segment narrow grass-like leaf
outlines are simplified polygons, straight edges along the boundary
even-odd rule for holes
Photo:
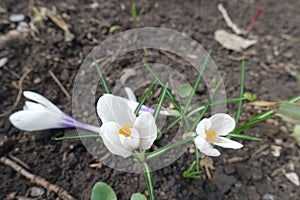
[[[234,103],[239,101],[241,100],[245,100],[244,96],[243,98],[238,98],[226,99],[228,100],[212,103],[211,102],[210,107],[218,105],[230,103]],[[191,111],[186,115],[188,117],[186,118],[190,118],[193,115],[198,113],[205,108],[205,105],[204,105],[202,106],[201,106]],[[181,121],[181,116],[176,117],[173,121],[171,121],[167,127],[167,130],[169,130],[174,127],[177,123]]]
[[[263,139],[260,138],[247,135],[241,134],[229,133],[227,136],[234,138],[239,138],[249,140],[257,141],[261,141]]]
[[[193,90],[190,94],[185,104],[185,106],[183,112],[186,113],[196,92],[197,91],[202,78],[204,72],[207,66],[209,59],[210,59],[211,51],[209,51],[208,54],[205,59],[202,67],[199,72],[196,80],[193,86]]]
[[[232,133],[236,134],[240,134],[245,130],[260,122],[264,121],[270,118],[275,114],[275,110],[268,110],[258,115],[252,119],[246,122],[242,125],[234,130]],[[296,102],[300,100],[300,95],[299,95],[290,99],[288,102],[292,103]]]
[[[134,112],[136,116],[137,116],[143,104],[144,105],[146,101],[146,100],[150,94],[150,93],[153,89],[157,82],[156,79],[149,87],[143,96],[142,96],[141,100],[140,100],[138,105]]]
[[[245,74],[245,60],[243,60],[242,63],[241,67],[240,80],[240,86],[239,97],[242,98],[244,94],[244,90]],[[242,107],[242,102],[244,101],[240,100],[238,103],[237,107],[236,112],[235,118],[236,124],[238,123]]]
[[[72,135],[60,137],[55,137],[51,139],[57,141],[68,140],[74,139],[87,138],[100,138],[100,135],[98,134],[81,134],[79,135]]]
[[[168,83],[166,83],[166,84],[163,88],[163,90],[159,98],[157,107],[156,108],[153,115],[154,115],[154,119],[157,120],[157,118],[162,107],[162,105],[164,101],[166,94],[166,93],[168,89]]]
[[[194,122],[190,129],[188,130],[190,131],[194,131],[197,125],[204,116],[209,107],[210,107],[211,103],[214,99],[217,93],[218,92],[222,82],[223,82],[224,78],[224,75],[220,80],[216,86],[214,91],[212,95],[209,99],[207,103],[206,103],[204,108],[200,114]]]
[[[131,6],[131,10],[132,20],[135,22],[137,18],[137,14],[136,5],[134,1]]]
[[[300,100],[300,95],[296,96],[290,99],[288,102],[293,103],[294,103]]]
[[[174,148],[176,148],[182,146],[182,145],[187,143],[193,140],[194,140],[195,137],[190,137],[183,140],[179,140],[181,141],[172,144],[168,146],[166,146],[152,152],[148,153],[148,156],[146,158],[147,161],[158,157],[164,154],[168,151]]]
[[[106,93],[109,94],[111,93],[108,86],[106,81],[105,78],[104,78],[99,65],[96,60],[97,59],[94,59],[94,63],[98,74],[99,76],[99,78]]]
[[[167,89],[166,94],[166,96],[170,102],[174,105],[175,109],[181,114],[183,122],[187,129],[189,129],[189,125],[188,121],[186,117],[182,111],[180,106],[178,102],[174,96],[171,92],[170,89]],[[165,86],[164,84],[153,70],[149,67],[147,63],[144,63],[144,65],[146,68],[150,73],[157,81],[159,85],[163,87]]]

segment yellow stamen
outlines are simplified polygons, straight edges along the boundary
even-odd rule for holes
[[[210,143],[214,143],[217,141],[213,138],[217,135],[216,131],[212,130],[207,130],[205,131],[206,135],[206,139],[209,140]]]
[[[128,137],[129,136],[131,135],[130,126],[126,124],[123,128],[119,129],[119,134],[121,134]]]

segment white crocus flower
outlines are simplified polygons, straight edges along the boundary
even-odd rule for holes
[[[34,131],[50,129],[59,128],[78,128],[83,129],[94,132],[99,132],[100,128],[94,126],[81,123],[77,121],[63,112],[56,106],[51,102],[43,96],[37,93],[29,91],[24,91],[23,94],[24,96],[33,101],[26,101],[23,110],[17,112],[10,115],[9,119],[12,124],[17,128],[21,130],[30,131]]]
[[[125,91],[128,97],[127,103],[129,107],[130,107],[133,112],[134,112],[137,107],[139,104],[139,102],[137,102],[137,99],[132,89],[128,87],[125,87]],[[143,105],[140,110],[139,114],[145,112],[149,112],[153,114],[154,113],[154,109],[147,107]],[[162,115],[173,115],[167,111],[163,110],[161,110],[159,114]]]
[[[197,147],[202,153],[208,156],[219,156],[220,152],[212,146],[215,145],[225,148],[238,149],[243,147],[243,145],[237,142],[224,137],[234,130],[235,126],[235,120],[227,114],[223,113],[218,113],[209,118],[205,118],[199,122],[199,123],[196,129],[196,132],[198,136],[194,140]]]
[[[102,138],[105,145],[112,154],[119,155],[125,158],[131,155],[133,150],[137,149],[141,149],[145,150],[150,148],[157,136],[157,127],[155,123],[155,120],[152,114],[148,112],[142,112],[137,118],[134,113],[128,104],[128,100],[121,97],[116,96],[109,94],[105,94],[98,100],[97,107],[97,112],[99,116],[103,123],[101,127],[100,135]]]

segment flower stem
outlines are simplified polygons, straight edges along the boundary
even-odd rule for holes
[[[151,168],[149,166],[145,158],[145,151],[140,151],[142,152],[134,152],[133,151],[132,156],[138,160],[141,165],[143,171],[143,175],[144,175],[146,181],[149,194],[150,198],[150,200],[155,200],[155,192],[153,183],[152,174]]]
[[[148,164],[146,163],[148,162],[143,162],[141,163],[142,167],[144,176],[146,180],[148,190],[150,198],[150,200],[154,200],[156,199],[155,197],[155,193],[152,177],[152,172]]]

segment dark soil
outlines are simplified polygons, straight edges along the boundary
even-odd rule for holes
[[[217,8],[217,1],[137,1],[138,16],[136,24],[132,22],[130,14],[130,1],[123,2],[126,6],[125,12],[121,9],[119,1],[86,1],[74,1],[68,0],[64,2],[54,1],[35,1],[35,6],[42,6],[51,9],[53,5],[70,26],[70,31],[76,35],[72,42],[64,42],[64,33],[52,22],[48,20],[37,26],[38,32],[21,39],[7,42],[0,48],[0,58],[7,57],[8,63],[0,68],[1,81],[0,106],[1,113],[9,110],[16,100],[18,92],[15,84],[27,69],[34,68],[22,84],[23,89],[37,91],[51,100],[67,113],[71,113],[71,103],[50,76],[48,70],[52,71],[71,94],[77,70],[85,57],[93,48],[112,35],[108,28],[113,25],[120,25],[122,31],[138,27],[164,27],[184,33],[200,43],[207,50],[212,49],[212,57],[221,72],[227,75],[225,81],[227,96],[232,98],[238,95],[239,86],[240,56],[246,56],[247,69],[245,91],[257,94],[259,100],[277,101],[285,100],[300,93],[296,79],[286,70],[286,66],[300,66],[299,55],[300,48],[299,1],[242,1],[232,0],[223,4],[235,23],[246,29],[259,6],[264,9],[252,32],[259,39],[257,44],[241,53],[236,53],[222,48],[213,38],[214,30],[228,28]],[[263,142],[241,141],[245,147],[239,151],[223,150],[221,156],[213,159],[215,170],[211,170],[212,180],[208,180],[204,168],[201,179],[185,179],[181,176],[193,159],[193,155],[188,151],[179,159],[170,165],[153,173],[157,199],[262,199],[266,200],[293,199],[300,199],[300,190],[284,176],[285,172],[295,172],[300,175],[299,149],[290,134],[291,126],[284,123],[278,117],[247,130],[247,134],[263,138]],[[1,140],[6,135],[11,144],[0,151],[1,156],[13,155],[26,163],[32,173],[41,176],[62,187],[78,199],[89,199],[91,189],[95,182],[102,181],[113,187],[120,199],[129,199],[132,193],[139,192],[147,195],[147,188],[142,175],[120,172],[103,165],[97,169],[88,166],[97,162],[87,151],[79,140],[58,142],[52,141],[50,137],[75,134],[75,130],[55,130],[30,133],[18,130],[11,125],[7,116],[0,118]],[[13,192],[17,196],[30,197],[30,190],[37,186],[7,166],[0,165],[0,199],[8,199]],[[29,22],[33,16],[26,1],[2,0],[0,4],[0,37],[15,28],[17,24],[8,21],[10,14],[21,13],[27,16],[26,21]],[[120,69],[129,67],[143,61],[143,51],[126,55]],[[241,118],[242,123],[261,111],[245,104]],[[280,157],[274,157],[271,151],[271,145],[282,146]],[[56,193],[46,192],[36,199],[57,199]],[[154,50],[152,55],[160,55],[167,64],[175,62]],[[112,75],[107,77],[109,85],[113,86],[116,76]],[[14,111],[22,108],[25,99],[23,97]],[[234,114],[235,106],[230,105],[228,112]],[[244,158],[236,162],[231,162],[235,157]],[[185,75],[189,76],[189,71],[185,69]]]

